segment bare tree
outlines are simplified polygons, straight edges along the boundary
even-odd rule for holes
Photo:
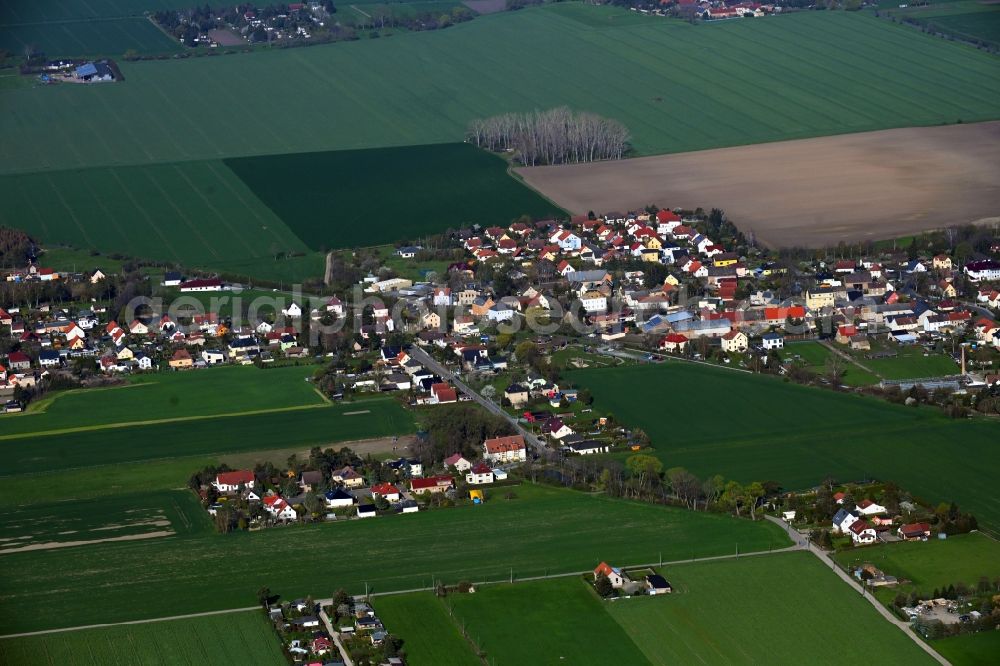
[[[566,106],[524,114],[506,114],[472,121],[467,132],[467,140],[480,147],[499,152],[513,152],[516,159],[527,166],[583,162],[623,158],[628,151],[630,137],[627,129],[617,121],[586,112],[575,113]]]

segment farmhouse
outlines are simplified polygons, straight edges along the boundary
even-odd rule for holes
[[[626,584],[626,579],[621,569],[617,567],[613,567],[602,561],[595,569],[593,573],[595,582],[601,575],[607,577],[614,589],[621,589]]]
[[[916,540],[920,540],[930,536],[931,532],[929,523],[914,523],[903,525],[897,529],[897,534],[900,539],[908,541]]]
[[[527,458],[525,442],[523,436],[519,435],[500,437],[485,440],[483,446],[483,455],[484,459],[492,463],[517,462],[525,461]]]
[[[239,471],[223,472],[218,474],[212,484],[220,493],[235,493],[242,487],[250,486],[255,482],[255,477],[252,471],[246,470],[237,470]]]

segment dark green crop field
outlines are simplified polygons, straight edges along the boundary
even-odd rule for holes
[[[738,542],[741,553],[783,547],[790,543],[782,529],[772,524],[613,499],[566,490],[526,485],[515,488],[516,499],[508,500],[488,491],[486,504],[362,520],[224,535],[212,534],[109,543],[5,555],[0,573],[0,625],[9,633],[93,623],[95,607],[105,623],[254,605],[258,588],[266,586],[288,598],[310,594],[327,596],[340,586],[355,594],[363,592],[367,583],[371,591],[405,590],[430,585],[431,577],[453,584],[465,579],[476,581],[514,578],[589,569],[602,559],[636,564],[733,553]]]
[[[277,636],[261,611],[256,611],[144,624],[101,628],[46,635],[0,640],[0,662],[25,666],[133,666],[137,664],[164,664],[187,665],[239,663],[277,666],[286,663]]]
[[[7,476],[38,472],[48,472],[103,465],[222,453],[296,447],[307,448],[354,440],[412,433],[415,428],[412,415],[392,399],[375,399],[365,401],[238,416],[229,416],[123,427],[104,428],[57,435],[30,435],[4,441],[0,457],[0,470]],[[140,391],[145,389],[122,389]]]
[[[615,118],[629,127],[637,153],[654,154],[907,126],[976,121],[1000,117],[1000,60],[988,54],[859,13],[815,12],[698,26],[656,17],[610,20],[622,10],[571,3],[490,15],[441,31],[398,34],[391,38],[211,58],[121,63],[126,83],[104,86],[53,86],[2,91],[0,169],[5,173],[103,165],[142,164],[253,155],[455,142],[461,140],[470,119],[511,111],[527,111],[563,105]]]
[[[472,224],[505,226],[524,213],[537,219],[566,213],[508,175],[504,160],[469,144],[457,143],[382,149],[291,154],[230,159],[224,161],[244,182],[298,237],[314,250],[383,244]]]
[[[931,502],[954,501],[975,514],[982,525],[1000,529],[1000,498],[996,496],[994,472],[1000,465],[1000,449],[995,445],[1000,425],[988,420],[952,421],[933,409],[894,406],[876,399],[799,386],[778,379],[675,362],[652,366],[585,370],[568,374],[571,379],[591,389],[598,404],[623,422],[645,429],[666,467],[683,466],[700,475],[720,474],[746,482],[753,480],[776,480],[789,489],[813,487],[829,475],[844,481],[871,478],[893,481]]]
[[[41,242],[65,245],[140,258],[172,262],[241,274],[252,271],[257,278],[278,277],[286,270],[286,261],[274,259],[292,253],[307,253],[308,248],[220,161],[209,161],[132,167],[104,168],[49,172],[0,177],[0,224],[27,230]],[[322,257],[315,262],[314,277],[322,276]],[[114,144],[114,136],[102,139]]]
[[[117,18],[92,20],[12,25],[0,25],[0,48],[16,54],[24,53],[27,48],[51,58],[60,57],[94,57],[101,56],[119,58],[129,49],[141,54],[167,54],[181,51],[181,45],[173,40],[151,21],[145,18]]]

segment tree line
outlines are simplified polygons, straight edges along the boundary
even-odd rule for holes
[[[513,151],[515,159],[527,166],[587,162],[612,159],[621,159],[628,153],[630,136],[626,127],[618,121],[587,112],[575,112],[565,106],[548,110],[525,113],[510,113],[471,121],[466,139],[478,147],[498,152]]]

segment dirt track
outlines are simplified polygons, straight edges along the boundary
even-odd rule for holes
[[[890,238],[958,223],[977,222],[1000,216],[1000,122],[900,129],[590,164],[517,169],[529,184],[566,209],[578,213],[634,209],[653,203],[662,206],[692,208],[722,208],[745,232],[752,230],[758,240],[772,246],[820,246],[844,241]]]

